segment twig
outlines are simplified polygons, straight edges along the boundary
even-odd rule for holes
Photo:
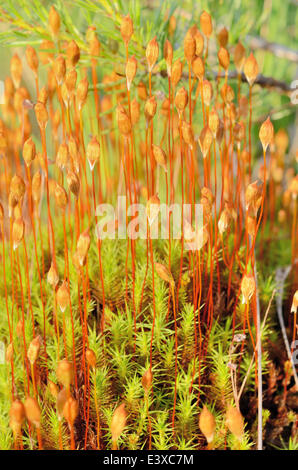
[[[256,79],[254,83],[258,85],[263,88],[275,89],[286,94],[290,94],[293,90],[289,84],[283,81],[278,80],[272,77],[265,76],[261,74],[259,74]],[[207,70],[205,74],[207,79],[212,80],[210,79],[216,80],[219,78],[225,78],[225,73],[219,73],[213,70]],[[238,74],[236,70],[228,72],[228,80],[238,79]],[[164,69],[159,72],[159,75],[163,78],[167,78],[167,71]],[[243,83],[247,83],[247,80],[243,72],[241,75],[241,80]],[[183,72],[182,76],[185,80],[188,79],[188,74],[184,73]]]
[[[273,42],[270,42],[262,38],[258,37],[252,37],[248,36],[248,40],[249,46],[253,49],[262,49],[272,53],[277,57],[285,59],[293,62],[298,63],[298,52],[295,50]]]

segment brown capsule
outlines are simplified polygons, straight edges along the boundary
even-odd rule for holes
[[[168,39],[167,38],[164,44],[164,58],[166,62],[167,66],[167,73],[170,78],[171,76],[172,67],[173,53],[173,49],[172,45]]]
[[[229,33],[227,29],[224,26],[219,32],[217,36],[220,47],[225,48],[228,42],[229,37]]]
[[[86,359],[89,366],[90,367],[94,369],[95,367],[96,369],[96,363],[97,361],[96,356],[94,351],[90,349],[87,349],[86,352]]]
[[[63,211],[65,211],[66,208],[68,203],[68,197],[66,192],[64,188],[57,183],[56,182],[55,193],[55,199],[58,207]]]
[[[211,146],[213,139],[213,135],[209,127],[207,126],[205,126],[202,130],[201,132],[198,140],[201,151],[203,155],[203,158],[206,158],[207,155],[211,147]]]
[[[199,423],[199,427],[202,433],[206,439],[208,444],[209,444],[213,441],[215,432],[216,424],[215,418],[205,405],[204,405],[201,414],[200,412]]]
[[[79,153],[77,144],[74,138],[71,136],[68,141],[68,148],[71,161],[69,166],[74,169],[74,171],[78,174],[80,170],[80,155]]]
[[[258,208],[258,204],[259,200],[262,195],[262,190],[261,185],[257,182],[259,181],[255,181],[247,186],[245,193],[245,197],[246,209],[248,212],[251,208],[255,214]]]
[[[86,102],[88,93],[88,89],[89,85],[87,78],[85,76],[85,78],[81,80],[78,84],[76,94],[76,100],[78,105],[78,109],[81,110]]]
[[[79,155],[77,143],[75,139],[74,139],[72,135],[69,139],[68,143],[68,147],[70,156],[73,161],[73,162],[77,162],[79,158]],[[76,170],[78,172],[77,170],[79,170],[79,166]]]
[[[17,436],[21,433],[21,429],[25,418],[25,409],[23,404],[19,399],[15,399],[12,403],[9,413],[10,417],[10,426],[15,436]]]
[[[15,220],[22,219],[22,208],[20,203],[18,203],[14,208],[13,215]]]
[[[67,422],[69,426],[69,427],[73,427],[75,421],[78,415],[79,409],[79,405],[77,400],[76,400],[72,397],[71,397],[67,399],[63,408],[63,415]]]
[[[236,46],[234,50],[234,61],[236,69],[239,74],[241,73],[245,62],[245,49],[241,42],[239,41]]]
[[[230,63],[230,57],[229,53],[226,48],[221,47],[218,52],[218,59],[220,64],[223,68],[226,72],[228,68]]]
[[[21,425],[15,421],[11,419],[9,421],[9,425],[13,433],[14,438],[17,440],[21,433]]]
[[[137,88],[138,96],[140,100],[145,101],[147,100],[147,91],[146,87],[144,83],[140,81]]]
[[[166,155],[163,149],[160,147],[156,145],[153,145],[152,147],[153,155],[156,161],[159,165],[163,167],[163,168],[167,173],[166,156]]]
[[[92,172],[93,170],[95,165],[98,160],[99,160],[100,156],[100,145],[95,135],[93,137],[89,143],[88,143],[86,151],[86,155],[89,163],[90,169]]]
[[[230,405],[227,410],[226,415],[226,423],[229,430],[240,442],[242,438],[244,433],[244,422],[243,417],[238,409],[231,405]]]
[[[1,132],[0,135],[0,152],[1,154],[6,152],[7,146],[7,139],[3,132]]]
[[[49,19],[48,17],[49,27],[51,32],[54,37],[55,37],[58,35],[60,28],[60,17],[54,6],[52,5],[49,12]]]
[[[149,224],[151,225],[152,223],[158,215],[160,207],[160,200],[157,194],[155,194],[148,199],[146,206],[146,214],[149,220]]]
[[[68,391],[65,389],[67,388],[63,388],[59,391],[58,392],[56,398],[56,405],[59,422],[60,421],[63,419],[63,410],[66,402],[68,398]]]
[[[203,208],[203,214],[205,223],[207,223],[210,219],[212,212],[212,205],[211,205],[209,200],[205,197],[202,197],[200,201],[201,204]]]
[[[243,141],[245,137],[245,128],[243,122],[239,122],[241,123],[235,123],[234,127],[233,128],[233,133],[236,143],[240,145],[241,141]]]
[[[221,214],[219,218],[218,224],[218,228],[219,232],[221,235],[226,232],[231,220],[230,212],[224,209]]]
[[[150,369],[149,369],[143,374],[142,379],[142,385],[146,393],[148,393],[150,390],[152,386],[153,377],[152,373]]]
[[[37,54],[35,50],[32,46],[28,45],[26,49],[26,59],[29,66],[34,73],[37,74],[39,62]]]
[[[213,135],[213,138],[216,138],[218,127],[219,129],[219,117],[217,112],[213,107],[209,114],[209,127]]]
[[[135,77],[137,70],[137,61],[134,56],[130,57],[129,57],[126,64],[126,75],[127,85],[127,89],[130,90],[131,85]]]
[[[214,197],[211,190],[207,187],[203,187],[201,190],[201,196],[207,198],[211,205],[213,204],[215,198]]]
[[[203,92],[203,98],[204,104],[208,107],[210,107],[211,101],[213,94],[212,83],[207,80],[203,80],[202,86]]]
[[[196,48],[196,43],[191,29],[187,31],[187,32],[184,39],[184,55],[188,64],[191,64],[195,56]]]
[[[194,136],[192,127],[188,122],[184,121],[182,123],[182,137],[186,144],[190,146],[190,148],[193,148],[194,144]]]
[[[179,59],[175,61],[172,67],[172,74],[171,79],[174,90],[181,78],[182,74],[182,68],[183,70],[182,64],[180,59]]]
[[[274,128],[272,123],[270,119],[270,117],[268,117],[265,122],[261,125],[259,132],[259,137],[264,151],[265,153],[268,147],[272,142],[274,137]]]
[[[13,249],[15,250],[23,240],[25,230],[25,226],[23,220],[20,218],[18,218],[14,220],[12,228],[12,233]]]
[[[70,97],[72,97],[75,91],[76,84],[77,78],[77,73],[75,69],[76,68],[71,68],[66,73],[64,82],[68,91]]]
[[[59,382],[68,390],[73,383],[74,379],[74,371],[72,362],[69,361],[65,359],[59,361],[56,372],[56,375]]]
[[[21,60],[18,55],[19,54],[14,54],[12,58],[11,57],[10,68],[10,72],[13,83],[17,90],[20,86],[22,75],[22,64]]]
[[[228,104],[229,104],[234,100],[235,96],[233,89],[233,88],[226,83],[222,86],[221,91],[221,96],[224,102]]]
[[[69,63],[73,68],[76,65],[80,58],[80,50],[77,44],[74,40],[72,40],[67,44],[66,55]]]
[[[15,90],[15,89],[12,78],[9,76],[8,75],[5,79],[4,84],[4,90],[6,101],[9,102],[12,100]],[[3,128],[2,131],[3,133]]]
[[[204,46],[204,38],[202,34],[201,34],[199,30],[196,30],[194,37],[195,39],[196,45],[196,49],[195,54],[196,56],[200,56],[203,54]]]
[[[34,161],[36,153],[36,149],[35,144],[32,139],[31,137],[25,141],[23,148],[23,157],[27,167],[30,167],[31,163]]]
[[[249,162],[250,158],[250,156],[247,150],[243,149],[245,150],[242,150],[241,154],[240,157],[241,155],[241,159],[245,165],[246,164]]]
[[[24,181],[19,175],[14,175],[10,183],[10,191],[12,195],[16,198],[17,202],[21,200],[25,194],[26,188]]]
[[[63,282],[57,291],[57,302],[59,307],[62,312],[64,312],[69,305],[70,303],[70,298],[68,289],[66,281],[63,281]]]
[[[96,35],[94,35],[94,36],[90,41],[90,45],[89,43],[90,49],[89,49],[91,57],[99,57],[101,49],[101,44]]]
[[[119,130],[122,135],[126,137],[130,135],[131,131],[131,121],[126,111],[123,106],[119,104],[117,107],[116,112],[116,116]]]
[[[23,424],[25,417],[25,409],[23,403],[18,399],[17,399],[12,402],[12,403],[9,414],[11,419],[21,425]]]
[[[59,393],[59,388],[56,383],[55,383],[50,380],[48,380],[48,386],[51,394],[56,400],[57,398],[57,397]]]
[[[293,298],[291,308],[291,313],[292,313],[296,314],[298,309],[298,290],[296,290],[294,295]]]
[[[186,107],[188,102],[188,94],[184,87],[181,87],[177,92],[175,96],[175,105],[177,109],[180,117]]]
[[[170,19],[169,17],[169,33],[171,37],[174,33],[176,29],[176,23],[177,25],[176,19],[174,15],[171,15]]]
[[[41,338],[38,336],[34,338],[29,345],[27,353],[27,356],[29,360],[30,364],[34,365],[39,355],[41,344]]]
[[[193,60],[192,64],[192,67],[194,75],[195,75],[198,80],[202,81],[204,76],[205,70],[204,62],[203,61],[201,57],[197,57]]]
[[[153,97],[148,98],[145,104],[144,111],[147,122],[147,123],[153,119],[156,113],[157,107],[157,103],[154,95]]]
[[[169,112],[170,108],[170,102],[168,98],[165,98],[162,103],[161,108],[161,114],[162,114],[166,117],[168,117]]]
[[[67,166],[69,162],[69,149],[67,144],[65,143],[63,143],[59,146],[56,158],[56,164],[61,171],[64,170]]]
[[[279,224],[285,224],[285,223],[287,219],[287,214],[285,210],[284,209],[280,209],[278,212],[278,217],[277,217]]]
[[[6,350],[6,354],[5,359],[6,357],[6,362],[11,362],[13,359],[14,352],[14,348],[12,343],[11,343],[7,346]]]
[[[35,108],[35,113],[38,124],[41,129],[45,129],[46,126],[49,118],[48,115],[48,113],[46,107],[43,103],[37,102],[35,105],[34,110]]]
[[[159,48],[158,44],[156,40],[156,35],[148,44],[146,48],[146,56],[149,72],[152,72],[152,70],[158,58],[159,52]]]
[[[39,171],[35,172],[32,179],[32,198],[35,203],[39,202],[41,194],[41,175]]]
[[[240,117],[246,118],[248,114],[248,100],[246,96],[241,96],[239,102],[238,108],[239,116]]]
[[[251,298],[254,294],[256,290],[256,286],[255,281],[253,274],[245,274],[242,279],[241,284],[241,292],[243,296],[243,298],[242,303],[246,303],[245,304],[249,303],[249,302]]]
[[[254,83],[259,73],[259,69],[258,64],[253,54],[251,53],[244,63],[244,73],[247,80],[251,87]]]
[[[121,435],[126,425],[127,417],[127,413],[125,409],[125,404],[123,403],[117,407],[114,412],[112,418],[110,427],[112,438],[113,443],[116,443],[117,441]]]
[[[38,95],[38,101],[46,105],[48,99],[49,93],[48,94],[48,90],[45,86],[41,88]]]
[[[0,133],[3,134],[5,133],[6,127],[2,119],[0,119]]]
[[[175,286],[175,282],[171,273],[168,267],[160,263],[156,262],[155,263],[155,269],[160,278],[169,283],[172,288],[176,287]]]
[[[127,46],[132,36],[134,31],[133,28],[133,24],[132,20],[129,15],[123,16],[120,28],[121,35],[126,46]]]
[[[19,87],[15,92],[13,100],[13,105],[18,115],[19,115],[23,114],[24,110],[24,101],[29,100],[30,97],[27,89],[23,87]]]
[[[31,397],[27,397],[24,403],[25,412],[27,420],[32,424],[38,428],[40,427],[41,415],[41,411],[38,403],[36,399]]]
[[[67,177],[66,175],[67,182],[69,189],[74,195],[76,199],[78,199],[80,191],[80,181],[79,177],[75,172],[68,170],[67,173]]]
[[[206,225],[202,226],[204,227],[197,227],[195,235],[195,249],[196,251],[200,251],[204,245],[208,242],[209,238],[209,235],[208,230]]]
[[[205,11],[204,10],[200,16],[200,26],[202,31],[204,35],[208,38],[211,36],[213,30],[212,23],[212,19],[210,15],[210,14]]]
[[[57,270],[54,265],[52,261],[51,263],[51,266],[49,270],[47,275],[47,279],[48,283],[52,286],[53,289],[55,289],[59,281],[59,276]]]
[[[247,231],[250,236],[253,237],[256,235],[256,217],[252,216],[248,215],[250,216],[247,216],[246,223]]]
[[[89,250],[91,241],[90,239],[89,230],[85,230],[85,231],[81,233],[78,239],[76,247],[77,251],[78,258],[80,266],[83,266]]]
[[[295,177],[291,179],[289,186],[289,192],[294,200],[298,199],[297,198],[298,192],[298,175],[295,176]]]
[[[66,74],[66,65],[64,57],[62,55],[58,55],[53,64],[53,69],[55,77],[57,81],[58,85],[61,85],[63,81]]]

